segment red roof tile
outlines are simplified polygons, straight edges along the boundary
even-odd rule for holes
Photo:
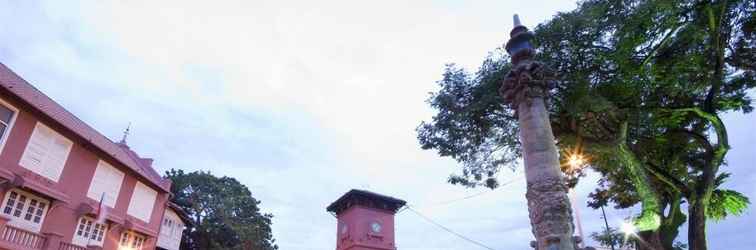
[[[47,116],[80,137],[114,158],[120,163],[124,165],[152,183],[167,192],[170,192],[170,181],[162,178],[149,164],[145,164],[148,159],[141,158],[127,147],[123,148],[106,137],[79,119],[74,115],[26,81],[16,74],[2,63],[0,63],[0,86],[43,114]]]

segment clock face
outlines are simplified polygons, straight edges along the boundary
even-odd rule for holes
[[[372,222],[370,225],[371,229],[373,233],[380,233],[382,228],[381,224],[377,222]]]

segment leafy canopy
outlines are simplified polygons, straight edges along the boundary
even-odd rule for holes
[[[199,171],[186,173],[182,170],[172,169],[166,172],[166,178],[170,179],[173,183],[171,190],[174,195],[171,201],[181,207],[192,220],[182,237],[181,249],[256,249],[267,250],[278,249],[271,232],[272,214],[261,214],[258,206],[261,202],[254,198],[248,188],[231,177],[217,177],[207,172]]]

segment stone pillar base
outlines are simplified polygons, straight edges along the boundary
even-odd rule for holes
[[[596,250],[594,247],[588,246],[581,248],[579,246],[582,241],[582,238],[579,236],[573,236],[573,245],[575,246],[575,250]],[[538,248],[537,243],[536,241],[531,241],[530,244],[530,246],[536,250],[542,250]],[[546,250],[552,250],[550,249],[543,249]]]

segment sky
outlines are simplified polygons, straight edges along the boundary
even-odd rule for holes
[[[497,190],[471,189],[446,184],[446,178],[460,168],[453,160],[419,148],[415,131],[418,124],[434,115],[425,101],[434,89],[446,63],[455,63],[474,71],[489,52],[505,43],[512,27],[511,16],[519,12],[524,24],[532,27],[559,12],[576,8],[572,1],[469,1],[453,0],[431,1],[294,1],[22,1],[0,0],[0,61],[110,139],[116,141],[130,122],[129,146],[145,157],[153,157],[159,173],[172,168],[231,176],[248,186],[264,212],[274,214],[273,233],[281,250],[328,250],[336,248],[336,221],[324,208],[351,188],[366,189],[404,199],[419,212],[454,231],[496,249],[529,249],[530,234],[522,169],[501,173],[500,178],[509,184]],[[756,115],[724,114],[732,146],[724,170],[734,174],[727,186],[756,199],[756,172],[749,169],[756,160]],[[444,231],[407,210],[397,215],[397,246],[403,250],[438,249],[452,250],[483,249]],[[756,244],[753,227],[756,217],[750,208],[744,216],[708,224],[710,249],[747,249]],[[585,207],[585,197],[594,187],[597,177],[592,173],[576,189],[575,197],[585,234],[603,229],[599,211]],[[613,227],[638,210],[608,210],[608,218]]]

